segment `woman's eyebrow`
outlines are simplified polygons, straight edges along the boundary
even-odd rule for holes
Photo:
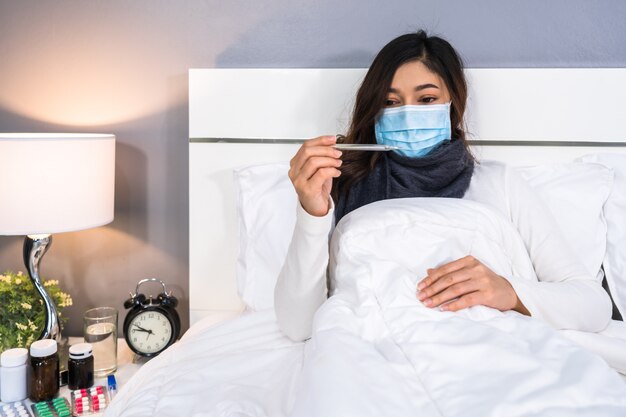
[[[434,88],[439,89],[439,87],[437,85],[428,83],[430,84],[424,84],[416,86],[414,90],[416,91],[420,91],[429,88]]]
[[[414,91],[420,91],[429,88],[434,88],[439,89],[439,87],[438,86],[434,84],[429,83],[427,84],[423,84],[419,85],[414,88]],[[394,88],[390,88],[389,91],[391,93],[399,94],[400,93],[399,90],[398,90]]]

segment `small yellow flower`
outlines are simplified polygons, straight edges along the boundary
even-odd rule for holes
[[[22,271],[18,271],[17,274],[17,276],[23,276],[23,275]]]
[[[21,302],[21,307],[26,310],[29,310],[33,307],[29,304],[24,302],[22,304]]]
[[[27,326],[20,323],[15,323],[16,327],[20,330],[27,330],[28,328]]]
[[[20,285],[22,282],[22,280],[18,278],[16,278],[15,283],[16,285]]]

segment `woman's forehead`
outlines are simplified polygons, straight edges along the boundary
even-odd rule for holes
[[[398,89],[413,88],[419,85],[431,84],[439,88],[446,88],[440,76],[429,69],[420,61],[413,61],[401,65],[396,71],[393,78],[391,88]]]
[[[429,94],[440,94],[443,99],[449,99],[449,90],[442,78],[427,67],[421,61],[412,61],[402,65],[396,70],[387,94],[411,95],[426,92]]]

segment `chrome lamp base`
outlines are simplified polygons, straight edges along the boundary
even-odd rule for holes
[[[61,340],[60,323],[56,307],[53,300],[44,287],[39,274],[39,265],[43,256],[51,245],[52,239],[51,235],[31,235],[25,237],[23,249],[23,256],[27,271],[32,282],[43,301],[45,310],[45,317],[44,328],[38,339],[53,339],[60,343]]]

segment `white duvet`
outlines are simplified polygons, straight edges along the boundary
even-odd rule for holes
[[[399,199],[376,203],[354,211],[337,226],[331,244],[331,276],[335,287],[333,296],[317,311],[311,340],[305,344],[289,342],[279,331],[272,311],[251,314],[205,331],[187,336],[141,369],[120,392],[106,414],[110,416],[429,416],[626,416],[626,386],[615,372],[598,356],[574,344],[538,320],[512,312],[503,313],[486,307],[475,307],[455,313],[426,308],[415,298],[415,286],[427,269],[470,254],[479,259],[497,273],[510,279],[514,287],[524,280],[537,280],[522,241],[513,226],[487,207],[471,201],[446,199]]]

